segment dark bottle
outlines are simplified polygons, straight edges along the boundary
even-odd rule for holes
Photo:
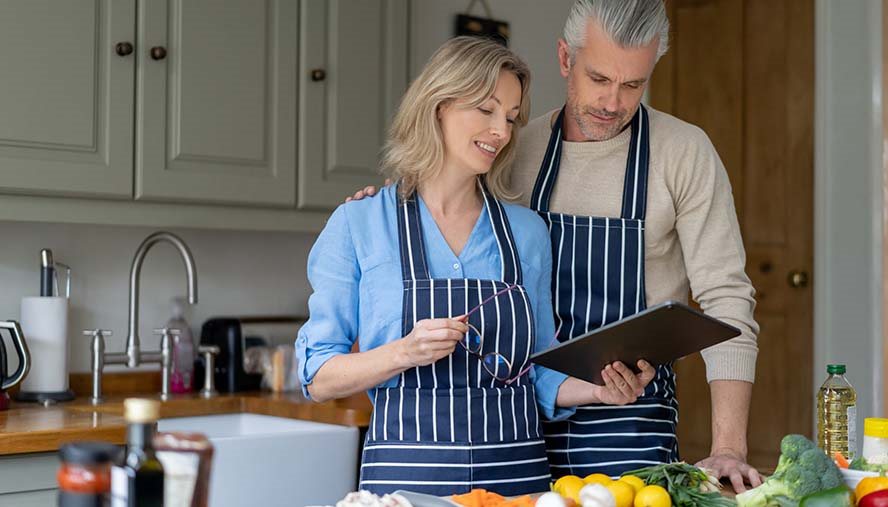
[[[111,485],[111,464],[119,460],[122,453],[120,447],[109,443],[99,442],[77,442],[65,444],[59,451],[61,461],[61,465],[57,473],[57,479],[59,486],[58,507],[108,507]]]
[[[164,470],[155,453],[153,443],[160,406],[158,401],[143,399],[125,399],[124,404],[124,415],[128,425],[126,455],[123,464],[113,467],[111,481],[112,507],[162,507],[164,503]]]

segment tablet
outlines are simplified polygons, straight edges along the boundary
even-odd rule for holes
[[[605,385],[600,373],[605,366],[616,361],[621,361],[637,372],[636,362],[642,358],[654,365],[668,363],[740,335],[740,330],[679,302],[667,301],[620,320],[594,330],[531,356],[533,363],[600,385]]]

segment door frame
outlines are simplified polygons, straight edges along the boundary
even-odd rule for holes
[[[825,366],[828,362],[844,362],[858,394],[858,429],[864,417],[883,414],[886,381],[883,377],[883,322],[883,291],[887,289],[883,281],[883,204],[882,129],[882,2],[834,2],[830,0],[815,0],[815,55],[814,282],[814,377],[811,384],[813,397],[826,375]]]

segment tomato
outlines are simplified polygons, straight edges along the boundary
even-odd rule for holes
[[[868,494],[861,498],[858,503],[858,507],[888,507],[888,490],[881,490]]]
[[[888,489],[888,477],[867,477],[860,481],[855,490],[856,498],[861,499],[869,494],[874,492]]]

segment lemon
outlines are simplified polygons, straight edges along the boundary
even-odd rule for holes
[[[578,505],[580,504],[579,493],[585,483],[582,479],[574,475],[569,475],[560,478],[556,481],[552,489],[555,492],[566,498],[573,500]]]
[[[623,481],[612,481],[604,486],[611,492],[616,502],[616,507],[633,507],[633,502],[635,495],[635,490],[631,485]]]
[[[669,493],[663,488],[657,485],[649,485],[641,489],[636,495],[634,499],[634,507],[671,507],[672,503]]]
[[[608,476],[604,474],[600,473],[594,473],[586,476],[583,480],[586,484],[599,484],[606,485],[612,482],[612,479]]]
[[[645,482],[640,478],[636,476],[632,475],[622,476],[619,480],[628,484],[631,486],[636,494],[640,490],[645,487]]]

